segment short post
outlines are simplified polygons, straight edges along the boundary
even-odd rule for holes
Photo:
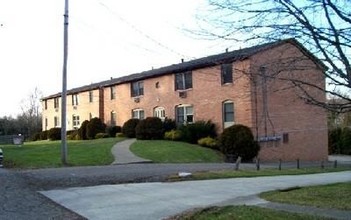
[[[259,170],[260,170],[260,159],[258,158],[256,158],[256,169]]]
[[[321,169],[324,169],[324,161],[322,159],[321,164]]]
[[[239,156],[236,161],[235,166],[235,170],[239,170],[239,168],[241,161],[241,157]]]
[[[300,169],[300,159],[297,159],[297,169]]]
[[[3,159],[3,152],[1,148],[0,150],[0,168],[3,167],[3,163],[2,165]]]
[[[282,161],[283,160],[279,159],[279,170],[283,169],[282,168]]]
[[[334,163],[334,168],[337,168],[337,160],[335,160]]]

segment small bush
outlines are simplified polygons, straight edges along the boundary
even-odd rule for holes
[[[164,138],[165,139],[167,140],[178,141],[182,139],[182,132],[179,130],[177,130],[173,129],[173,130],[166,132],[165,131]]]
[[[120,132],[116,134],[116,137],[120,137],[121,138],[125,137],[123,133]]]
[[[30,139],[31,141],[35,141],[42,140],[40,138],[40,134],[42,133],[39,132],[37,133],[35,133]]]
[[[209,137],[204,137],[206,138],[202,138],[198,140],[198,144],[201,146],[214,149],[217,149],[218,147],[216,139]]]
[[[40,140],[47,140],[48,138],[48,130],[44,130],[46,131],[42,131],[40,134]]]
[[[88,140],[89,139],[94,139],[96,135],[96,134],[100,133],[104,133],[105,131],[106,125],[100,120],[102,119],[96,118],[92,118],[87,125],[87,132],[86,132]]]
[[[139,119],[129,119],[129,120],[125,122],[122,128],[122,132],[126,137],[131,138],[135,138],[136,136],[136,130],[135,132],[136,127],[140,121]]]
[[[87,127],[89,123],[89,122],[90,121],[86,120],[82,122],[81,126],[78,130],[78,136],[80,140],[86,140],[88,139],[87,134]]]
[[[197,141],[202,138],[206,137],[210,137],[214,138],[217,136],[215,124],[210,121],[198,121],[192,124],[183,125],[179,128],[182,132],[182,139],[187,142],[194,144],[197,144]]]
[[[107,132],[110,137],[115,137],[117,133],[121,132],[121,130],[122,130],[120,126],[110,126],[106,128],[106,134]]]
[[[140,121],[136,127],[136,138],[142,140],[149,140],[162,139],[164,134],[163,128],[163,124],[160,118],[156,117],[148,117],[145,119]]]
[[[166,132],[176,129],[177,127],[175,120],[166,118],[163,122],[163,128],[165,132]]]
[[[52,141],[57,140],[61,140],[61,128],[52,128],[48,130],[48,139]]]
[[[328,148],[329,154],[346,154],[351,155],[351,129],[347,127],[343,128],[336,128],[332,130],[329,131],[329,137]]]
[[[109,136],[109,134],[105,133],[97,133],[95,137],[95,139],[97,139],[108,138]]]
[[[220,150],[227,156],[231,155],[235,157],[233,158],[241,157],[243,161],[249,161],[258,155],[259,149],[259,145],[254,139],[254,137],[250,128],[246,126],[238,124],[239,125],[234,125],[224,129],[223,133],[220,135],[219,140]]]

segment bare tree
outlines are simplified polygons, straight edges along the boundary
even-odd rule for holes
[[[21,124],[23,132],[30,137],[35,133],[41,131],[42,125],[41,127],[42,120],[40,108],[40,99],[42,96],[42,92],[37,88],[35,88],[33,92],[28,97],[28,98],[23,100],[22,103],[21,107],[22,111],[22,114],[18,115],[17,120],[19,124]]]
[[[211,39],[219,39],[230,40],[236,42],[255,43],[271,42],[282,39],[295,38],[315,56],[319,58],[327,68],[325,74],[327,84],[326,88],[319,85],[295,79],[290,81],[294,86],[299,88],[302,92],[301,98],[305,99],[307,103],[318,105],[337,112],[347,112],[351,111],[351,97],[343,95],[351,92],[351,67],[350,63],[351,51],[351,0],[308,0],[304,1],[296,0],[209,0],[210,9],[204,14],[199,15],[199,24],[200,30],[195,33]],[[340,102],[327,102],[315,99],[308,91],[305,87],[310,87],[325,92],[328,96],[341,100]]]

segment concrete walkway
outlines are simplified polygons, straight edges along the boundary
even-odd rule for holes
[[[114,185],[104,185],[89,187],[81,187],[58,190],[42,191],[41,193],[52,200],[73,211],[89,219],[117,219],[129,220],[140,219],[149,220],[162,219],[190,209],[209,206],[234,204],[261,205],[267,204],[267,202],[256,197],[257,194],[267,191],[299,186],[317,185],[351,181],[351,170],[342,172],[302,175],[244,178],[176,182],[170,183],[146,183]],[[351,219],[351,212],[345,212],[347,219]]]
[[[135,139],[128,139],[117,143],[113,146],[111,150],[113,155],[115,159],[112,165],[130,164],[137,163],[150,163],[153,161],[142,158],[141,158],[133,154],[129,149],[131,145],[132,144],[137,140]]]

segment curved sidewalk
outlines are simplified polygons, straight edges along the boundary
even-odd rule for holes
[[[153,163],[151,162],[153,161],[142,158],[141,158],[133,154],[129,149],[131,145],[132,144],[137,140],[135,139],[127,139],[125,140],[117,143],[112,147],[111,151],[115,159],[112,165],[132,164],[137,163]]]

